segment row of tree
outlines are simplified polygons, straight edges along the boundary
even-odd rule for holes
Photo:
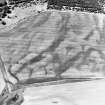
[[[101,8],[100,5],[97,0],[48,0],[48,4],[51,5],[56,5],[67,6],[76,7],[77,6],[87,8]]]

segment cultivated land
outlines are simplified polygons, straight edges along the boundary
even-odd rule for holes
[[[81,77],[99,77],[104,78],[105,74],[105,46],[104,48],[105,40],[104,31],[105,25],[104,21],[105,21],[103,14],[97,14],[91,13],[70,11],[66,12],[66,11],[61,12],[57,11],[45,11],[47,12],[42,12],[36,15],[34,15],[21,22],[17,23],[17,25],[12,29],[8,31],[2,32],[1,30],[0,37],[0,52],[6,67],[7,71],[10,81],[15,83],[17,82],[13,75],[14,75],[21,81],[25,81],[28,85],[27,79],[37,78],[56,77],[62,76],[63,77],[70,77],[74,78]],[[104,99],[105,95],[104,90],[105,92],[104,85],[105,87],[104,80],[91,81],[78,83],[57,84],[57,85],[38,87],[32,87],[25,89],[24,94],[25,100],[22,105],[35,105],[33,104],[40,105],[45,104],[45,105],[49,104],[54,105],[52,104],[65,105],[63,104],[70,105],[104,105],[105,103]]]

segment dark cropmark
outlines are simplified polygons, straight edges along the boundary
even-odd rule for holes
[[[19,70],[14,73],[15,76],[16,74],[21,72],[27,65],[31,65],[32,64],[40,61],[44,58],[46,57],[43,57],[42,53],[37,56],[33,58],[27,62],[23,64],[22,65],[19,69]]]
[[[66,63],[60,64],[61,65],[57,68],[56,68],[55,72],[57,77],[61,77],[61,74],[65,72],[66,71],[75,64],[75,60],[76,61],[80,58],[83,53],[84,52],[80,52],[78,53],[74,56],[65,62]]]

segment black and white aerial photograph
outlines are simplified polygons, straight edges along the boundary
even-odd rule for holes
[[[0,105],[105,105],[105,0],[0,0]]]

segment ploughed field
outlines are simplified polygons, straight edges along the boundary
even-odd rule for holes
[[[18,23],[14,27],[14,28],[8,31],[2,32],[1,30],[0,37],[0,53],[2,57],[6,67],[9,78],[12,82],[33,78],[60,77],[60,76],[68,78],[85,77],[104,77],[105,75],[105,50],[104,46],[105,42],[104,30],[105,26],[104,21],[105,21],[104,16],[103,14],[98,14],[92,13],[69,11],[70,12],[61,11],[63,12],[57,11],[47,11],[38,14],[26,19],[23,21]]]

